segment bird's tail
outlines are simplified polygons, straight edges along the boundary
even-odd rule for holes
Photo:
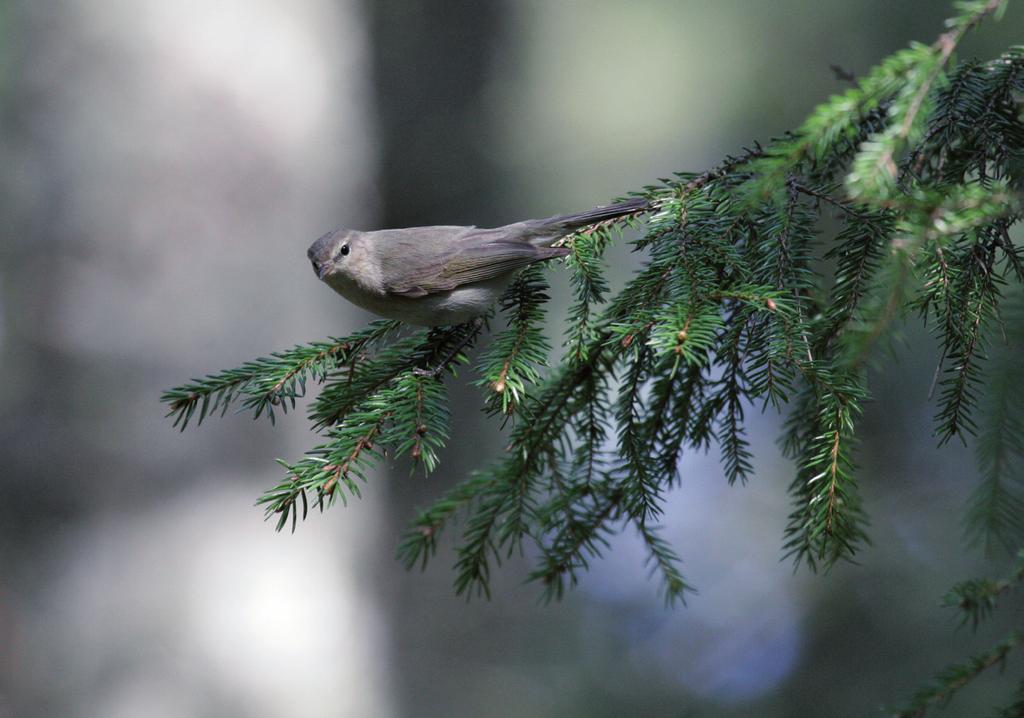
[[[536,246],[548,245],[581,228],[609,220],[649,210],[648,200],[641,198],[635,198],[607,206],[599,207],[576,214],[555,216],[543,219],[529,220],[503,229],[515,228],[516,232]]]
[[[586,226],[621,217],[646,211],[650,205],[645,198],[634,198],[610,205],[599,207],[575,214],[556,216],[537,221],[545,227],[566,234]]]

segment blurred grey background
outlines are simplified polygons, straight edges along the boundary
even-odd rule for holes
[[[354,331],[368,319],[315,281],[303,253],[328,228],[454,223],[487,225],[587,208],[680,170],[702,171],[741,147],[793,128],[816,103],[843,89],[828,65],[859,73],[911,40],[933,40],[950,10],[945,2],[519,0],[430,3],[420,0],[10,0],[0,4],[0,200],[3,216],[0,256],[0,716],[858,716],[900,699],[945,663],[1000,634],[958,631],[938,601],[952,582],[1004,566],[962,549],[958,513],[976,475],[968,448],[935,450],[927,395],[932,369],[929,339],[911,329],[904,358],[873,378],[877,400],[864,417],[861,479],[875,541],[859,564],[816,576],[779,561],[791,469],[774,448],[778,416],[751,417],[759,471],[747,487],[727,487],[715,455],[686,457],[683,486],[672,495],[666,529],[699,592],[685,609],[665,610],[628,533],[565,601],[545,607],[515,559],[498,575],[494,600],[466,602],[452,595],[449,544],[426,573],[406,573],[393,558],[399,535],[414,511],[502,449],[498,429],[479,420],[480,394],[455,382],[453,440],[441,471],[427,480],[402,465],[381,470],[361,502],[312,517],[293,535],[275,533],[253,501],[280,477],[273,457],[297,457],[314,442],[299,411],[274,427],[232,415],[179,435],[163,417],[160,391],[195,376],[307,340]],[[962,54],[988,57],[1020,39],[1021,9],[1013,5],[1005,20],[971,37]],[[1009,687],[987,677],[940,715],[975,716]],[[554,336],[568,275],[555,271]],[[611,255],[620,283],[635,260],[619,251]]]

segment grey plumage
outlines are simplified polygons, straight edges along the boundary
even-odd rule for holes
[[[574,214],[520,222],[496,228],[483,229],[472,226],[438,226],[370,231],[336,230],[321,237],[309,248],[308,255],[319,278],[348,300],[379,315],[428,326],[461,323],[483,314],[508,286],[518,271],[533,263],[567,255],[569,248],[550,246],[561,238],[583,227],[646,210],[647,201],[639,198]]]

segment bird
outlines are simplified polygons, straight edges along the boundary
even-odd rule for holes
[[[431,327],[466,323],[482,316],[512,283],[519,271],[530,265],[568,255],[572,251],[566,246],[554,246],[560,239],[590,225],[645,212],[650,208],[645,198],[634,198],[574,214],[526,220],[494,228],[479,228],[475,226],[433,226],[365,231],[338,228],[319,237],[306,252],[317,277],[348,301],[375,314],[415,325]]]

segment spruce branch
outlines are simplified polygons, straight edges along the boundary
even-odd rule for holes
[[[576,583],[616,532],[635,529],[670,604],[690,591],[674,549],[658,533],[667,494],[684,481],[681,458],[717,445],[729,483],[757,479],[745,421],[756,407],[785,412],[780,444],[796,469],[789,488],[791,511],[782,541],[785,554],[813,569],[854,558],[869,536],[856,469],[858,425],[869,391],[873,360],[907,315],[916,312],[938,339],[936,382],[937,443],[975,433],[982,481],[968,508],[967,533],[1017,546],[1024,531],[1019,459],[1022,433],[1011,363],[1001,360],[1000,339],[1020,353],[1012,302],[1024,281],[1024,258],[1014,241],[1024,189],[1024,131],[1019,98],[1024,89],[1024,49],[1012,48],[993,61],[949,64],[962,37],[986,17],[1002,13],[1004,1],[958,2],[958,14],[935,44],[914,44],[881,61],[850,88],[817,107],[795,131],[745,150],[705,172],[682,172],[643,189],[645,224],[635,215],[604,222],[562,239],[573,292],[558,353],[543,333],[548,287],[542,266],[521,272],[499,304],[495,334],[473,363],[485,413],[503,422],[508,451],[420,511],[398,549],[406,566],[426,564],[447,532],[455,546],[455,590],[462,595],[489,595],[492,570],[515,554],[534,562],[528,573],[547,598],[557,598]],[[163,396],[177,427],[235,405],[272,420],[315,386],[320,390],[307,409],[320,443],[294,462],[281,462],[286,476],[259,500],[279,528],[358,493],[375,464],[403,457],[430,473],[443,461],[451,419],[446,387],[480,335],[483,320],[459,326],[409,331],[383,321],[349,337],[304,345],[172,389]],[[605,251],[623,236],[642,264],[618,292],[605,277]]]
[[[680,559],[668,543],[658,536],[656,529],[650,527],[641,521],[635,520],[634,522],[648,552],[647,562],[652,574],[658,573],[661,577],[663,597],[666,605],[670,607],[676,603],[685,604],[686,593],[695,590],[684,579],[679,571],[678,566]]]
[[[962,689],[987,670],[994,667],[1003,667],[1010,652],[1018,646],[1024,638],[1020,632],[1014,630],[1004,639],[988,650],[971,656],[967,661],[951,665],[937,674],[932,684],[917,691],[906,707],[892,712],[893,718],[923,718],[932,708],[945,706]]]
[[[973,630],[994,611],[1002,597],[1024,581],[1024,549],[1018,552],[1013,568],[1008,577],[999,579],[973,579],[956,584],[945,596],[943,602],[944,606],[958,609],[962,626],[970,623]]]
[[[988,650],[970,657],[965,661],[951,665],[939,672],[931,683],[918,690],[904,707],[890,712],[895,718],[921,718],[932,708],[945,706],[963,688],[984,672],[995,666],[1003,667],[1009,653],[1024,640],[1024,634],[1015,629],[1004,639]],[[970,624],[974,631],[982,621],[986,620],[1009,593],[1024,582],[1024,548],[1018,552],[1009,574],[1002,579],[974,579],[958,583],[944,596],[943,605],[958,612],[961,626]],[[1018,715],[1011,711],[1019,703],[1016,699],[1014,705],[999,710],[997,715]]]
[[[541,372],[547,365],[550,346],[543,334],[544,306],[548,299],[547,290],[548,286],[538,266],[523,272],[500,301],[501,312],[509,315],[507,330],[495,336],[481,358],[478,372],[482,377],[475,383],[489,390],[486,405],[488,413],[509,417],[521,407],[529,389],[541,380]]]
[[[1017,687],[1012,698],[1012,702],[999,708],[992,714],[992,718],[1021,718],[1024,714],[1024,679],[1021,679],[1018,683]]]
[[[1004,305],[1004,315],[1007,325],[1007,337],[998,347],[988,369],[985,395],[979,401],[981,412],[975,444],[975,452],[980,472],[980,482],[969,499],[964,522],[965,536],[970,544],[983,546],[988,554],[996,544],[1010,550],[1024,544],[1024,372],[1019,359],[1019,348],[1024,339],[1024,297],[1019,290]]]
[[[255,419],[265,413],[273,423],[275,405],[286,411],[304,391],[307,379],[311,377],[318,382],[323,382],[330,371],[352,360],[362,352],[398,331],[401,323],[389,320],[380,320],[370,324],[367,328],[348,337],[313,343],[246,363],[242,367],[213,374],[162,393],[161,401],[169,405],[168,416],[174,416],[174,425],[183,431],[194,417],[198,425],[207,417],[219,411],[222,417],[233,402],[244,396],[242,408],[253,410]]]
[[[951,27],[908,70],[905,83],[888,110],[889,129],[876,135],[863,145],[854,162],[846,183],[852,197],[877,202],[885,202],[891,198],[898,174],[895,157],[907,144],[915,142],[923,133],[925,113],[921,112],[928,100],[933,86],[941,77],[947,62],[967,32],[979,24],[985,17],[1002,12],[1008,0],[974,0],[957,4],[962,13],[946,22]]]

